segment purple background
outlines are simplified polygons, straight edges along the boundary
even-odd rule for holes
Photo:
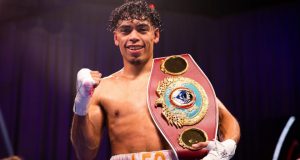
[[[211,17],[202,15],[165,11],[161,12],[164,27],[160,41],[155,50],[155,57],[185,53],[190,53],[212,82],[217,95],[240,122],[242,134],[241,140],[234,159],[271,159],[277,141],[284,123],[290,115],[299,116],[300,112],[299,104],[300,70],[299,64],[300,42],[300,21],[299,16],[300,4],[295,2],[218,17]],[[15,153],[25,159],[31,160],[48,159],[76,159],[70,141],[70,130],[72,115],[72,107],[75,94],[75,86],[76,74],[79,69],[85,67],[102,72],[106,76],[122,68],[122,60],[118,49],[113,44],[112,34],[106,30],[107,22],[110,12],[115,6],[90,3],[82,3],[78,2],[60,7],[44,8],[42,12],[28,14],[0,22],[0,104]],[[107,159],[108,150],[106,137],[99,155],[99,159]],[[8,156],[0,137],[0,158]],[[21,15],[23,10],[19,9]]]

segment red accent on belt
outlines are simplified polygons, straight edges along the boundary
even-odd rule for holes
[[[179,56],[184,58],[188,63],[188,67],[187,71],[180,76],[189,78],[194,80],[200,84],[206,92],[208,99],[208,108],[205,117],[198,123],[192,126],[184,126],[181,128],[177,128],[173,126],[169,125],[162,115],[162,108],[158,107],[155,107],[155,102],[159,96],[156,94],[156,90],[160,81],[167,77],[171,77],[171,75],[163,73],[160,68],[163,60],[168,57],[156,58],[154,59],[152,69],[151,76],[149,80],[148,91],[148,107],[150,111],[152,117],[156,125],[164,136],[168,142],[172,147],[173,151],[175,151],[179,159],[202,158],[209,152],[205,149],[199,150],[192,150],[186,149],[179,145],[178,139],[180,134],[185,130],[192,127],[200,129],[206,132],[208,140],[212,140],[216,138],[217,129],[218,125],[218,112],[215,93],[211,84],[208,79],[204,73],[189,54],[183,54]]]

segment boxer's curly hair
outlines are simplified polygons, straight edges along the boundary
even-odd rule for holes
[[[152,25],[156,28],[160,28],[160,31],[162,26],[159,14],[155,8],[147,3],[146,1],[142,0],[126,0],[124,4],[120,6],[113,10],[109,19],[109,21],[108,30],[112,32],[118,27],[119,20],[130,20],[134,19],[141,20],[149,20]]]

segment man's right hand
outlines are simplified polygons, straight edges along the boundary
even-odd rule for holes
[[[80,116],[84,116],[87,114],[88,106],[87,107],[90,98],[93,93],[94,88],[100,83],[101,79],[101,73],[100,73],[97,71],[91,71],[90,69],[84,68],[77,73],[77,92],[74,104],[73,110],[75,114]]]

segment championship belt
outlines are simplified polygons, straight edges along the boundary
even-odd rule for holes
[[[148,86],[148,107],[152,117],[157,127],[168,142],[178,159],[203,158],[208,152],[207,148],[198,150],[192,147],[193,144],[215,139],[217,134],[218,120],[218,112],[215,93],[212,86],[207,77],[189,54],[183,54],[166,57],[155,58],[153,62],[151,74]]]

